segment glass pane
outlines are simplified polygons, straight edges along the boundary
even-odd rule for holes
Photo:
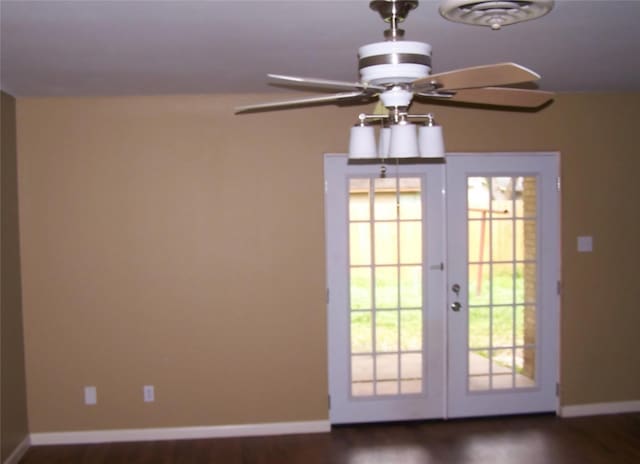
[[[535,303],[537,299],[537,267],[535,263],[525,263],[523,264],[518,264],[516,267],[518,277],[516,291],[516,303]]]
[[[480,221],[473,220],[475,221],[469,221],[468,226],[468,249],[469,261],[472,262],[488,261],[490,259],[489,252],[489,229],[490,225],[489,221],[478,220]]]
[[[489,360],[486,351],[469,351],[469,375],[489,374]]]
[[[516,379],[516,387],[531,387],[535,385],[535,375],[536,367],[535,356],[536,354],[535,349],[528,348],[524,349],[516,349],[516,368],[517,372]]]
[[[469,348],[488,348],[490,345],[490,309],[487,307],[472,307],[468,309],[469,319]]]
[[[375,243],[375,261],[377,265],[386,264],[397,264],[398,260],[398,248],[397,223],[393,222],[374,223]]]
[[[489,380],[489,376],[473,376],[469,378],[469,391],[488,390],[490,387]]]
[[[510,177],[493,177],[490,179],[491,187],[492,209],[500,211],[511,211],[512,205],[511,203],[514,197],[514,178]]]
[[[490,294],[489,290],[490,276],[490,264],[474,264],[469,266],[469,274],[468,278],[469,284],[469,290],[468,292],[470,305],[486,305],[490,303]]]
[[[398,351],[398,311],[376,311],[376,351],[381,352]]]
[[[375,267],[375,283],[376,305],[377,308],[398,308],[399,303],[398,298],[398,271],[396,267]]]
[[[422,262],[422,226],[420,221],[412,221],[408,222],[401,222],[399,226],[400,228],[400,263],[405,264],[416,264]]]
[[[401,350],[406,351],[414,350],[418,351],[422,350],[422,310],[404,310],[400,312],[401,323]]]
[[[373,395],[373,356],[351,356],[351,363],[352,395],[355,396],[364,396]]]
[[[492,320],[493,324],[492,331],[492,346],[495,347],[513,346],[513,308],[509,306],[510,307],[494,307],[492,311]]]
[[[376,390],[378,395],[394,395],[398,394],[398,381],[384,381],[382,382],[376,382]]]
[[[401,307],[404,308],[422,308],[422,266],[402,266],[400,269]]]
[[[418,380],[422,378],[422,353],[409,353],[407,354],[401,354],[401,379],[406,380]]]
[[[397,208],[396,197],[395,193],[376,193],[376,199],[374,209],[375,220],[379,221],[382,220],[397,220]]]
[[[494,374],[501,374],[512,373],[514,364],[513,363],[514,349],[497,349],[492,351],[492,370]]]
[[[512,304],[514,301],[514,282],[515,278],[514,273],[514,266],[511,264],[494,264],[492,267],[493,271],[492,280],[492,304]]]
[[[520,375],[516,375],[515,378],[515,387],[518,388],[531,388],[536,386],[536,383],[534,379],[531,379],[525,376]]]
[[[371,312],[367,311],[363,312],[351,312],[351,353],[373,352],[372,341],[372,317]]]
[[[468,187],[468,212],[469,218],[479,218],[488,217],[489,205],[489,188],[487,178],[483,177],[470,177],[467,179]]]
[[[351,376],[352,382],[369,381],[373,380],[373,356],[369,355],[363,356],[351,356]]]
[[[514,257],[514,244],[513,240],[514,228],[514,222],[511,220],[491,220],[492,245],[491,252],[493,261],[513,261]]]
[[[522,188],[521,197],[523,205],[523,216],[526,217],[532,218],[537,216],[537,181],[536,177],[525,177],[519,179],[522,179]]]
[[[503,375],[502,373],[498,375],[492,375],[492,385],[493,389],[509,389],[513,388],[513,375],[509,374]]]
[[[374,180],[375,185],[374,216],[375,220],[393,220],[397,219],[397,207],[396,184],[396,178],[377,178]]]
[[[371,270],[368,266],[363,268],[351,268],[350,273],[350,287],[351,309],[368,309],[372,308],[372,299]]]
[[[376,380],[396,380],[399,378],[398,367],[398,354],[385,354],[376,356]]]
[[[374,178],[374,187],[377,192],[395,192],[397,188],[397,184],[398,178],[396,177],[384,177],[386,178],[379,177]]]
[[[352,382],[352,396],[370,396],[374,395],[373,382]]]
[[[350,223],[350,242],[349,246],[350,252],[350,265],[367,265],[371,264],[371,232],[369,223]]]
[[[524,345],[537,345],[537,323],[536,306],[525,306],[524,311],[522,334],[524,341]]]
[[[420,179],[401,179],[400,208],[400,219],[421,219],[422,215],[422,208],[420,186]],[[418,181],[411,186],[407,181],[412,180]]]
[[[350,193],[349,200],[349,217],[351,221],[358,220],[370,220],[370,204],[369,199],[370,179],[349,179],[349,189]]]
[[[515,306],[515,339],[514,341],[515,345],[522,346],[524,343],[524,314],[525,310],[523,306]]]
[[[417,394],[422,393],[422,379],[418,380],[404,380],[400,382],[401,388],[401,393],[406,394]]]
[[[516,220],[516,260],[521,261],[525,260],[532,261],[537,260],[537,223],[533,220]]]

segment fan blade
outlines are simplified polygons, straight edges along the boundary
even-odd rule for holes
[[[530,108],[536,108],[544,104],[553,98],[555,94],[551,92],[537,90],[497,87],[486,87],[488,88],[468,89],[462,89],[454,91],[449,95],[427,94],[418,94],[419,96],[433,98],[442,98],[454,102],[503,106]]]
[[[366,90],[371,89],[377,91],[384,91],[385,87],[364,83],[357,82],[353,83],[351,82],[323,79],[291,76],[272,74],[268,74],[267,76],[272,83],[276,84],[308,88],[338,90]]]
[[[451,90],[506,85],[533,81],[539,79],[540,75],[520,65],[513,63],[499,63],[501,64],[488,65],[465,68],[442,73],[435,74],[413,81],[412,85],[413,89],[419,92],[427,90]]]
[[[319,104],[326,104],[337,103],[350,100],[359,97],[368,97],[370,96],[363,92],[350,92],[346,93],[341,93],[324,96],[311,97],[285,101],[272,102],[252,105],[243,106],[235,108],[235,114],[252,112],[267,111],[291,107],[305,106]]]

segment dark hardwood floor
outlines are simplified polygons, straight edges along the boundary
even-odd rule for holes
[[[356,464],[482,464],[552,464],[559,463],[582,464],[640,464],[640,414],[618,415],[563,419],[547,415],[349,426],[334,427],[331,433],[266,437],[235,438],[60,446],[43,446],[30,448],[20,464],[103,464],[110,463],[144,464],[213,463],[234,464],[333,463]]]

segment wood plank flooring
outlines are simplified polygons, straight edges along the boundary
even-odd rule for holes
[[[316,464],[521,464],[640,464],[640,414],[618,415],[563,419],[550,415],[543,415],[387,424],[378,424],[334,427],[332,433],[282,436],[78,445],[38,446],[29,450],[19,464],[182,464],[186,463],[257,464],[278,464],[293,463]]]

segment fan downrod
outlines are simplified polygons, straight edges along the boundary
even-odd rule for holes
[[[390,29],[386,30],[384,34],[387,40],[394,40],[401,39],[404,35],[404,30],[398,28],[398,24],[404,21],[411,10],[415,9],[418,5],[418,0],[373,0],[369,3],[371,9],[378,12],[384,21],[390,24]]]
[[[391,22],[394,16],[398,22],[402,22],[408,16],[409,12],[418,6],[418,0],[372,0],[370,3],[370,8],[375,11],[377,11],[385,22]]]

